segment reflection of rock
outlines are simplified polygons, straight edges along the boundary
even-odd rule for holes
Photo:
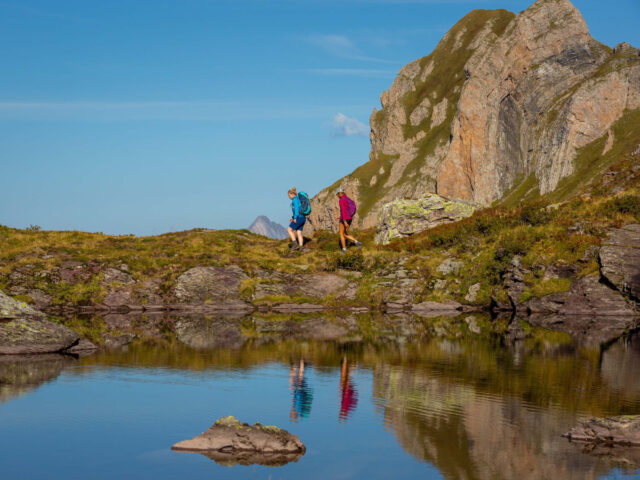
[[[568,333],[574,340],[581,344],[589,344],[593,345],[604,344],[619,338],[624,332],[632,328],[637,324],[637,320],[633,317],[625,316],[608,316],[584,315],[538,315],[534,314],[525,319],[533,325],[553,330],[557,330]]]
[[[611,388],[622,390],[631,390],[636,394],[640,395],[640,335],[636,334],[628,338],[622,338],[608,348],[602,353],[601,362],[601,375]]]
[[[205,349],[219,347],[239,347],[244,343],[245,339],[241,332],[239,322],[234,320],[213,319],[202,316],[192,316],[188,317],[182,317],[175,322],[175,330],[177,337],[180,341],[193,348],[198,349]]]
[[[576,417],[560,409],[548,408],[540,409],[509,395],[490,395],[467,382],[461,382],[458,376],[454,379],[443,373],[452,366],[437,364],[435,373],[395,365],[377,366],[374,372],[374,402],[384,408],[384,423],[393,431],[402,447],[409,453],[436,466],[445,478],[460,479],[596,479],[608,472],[607,466],[588,459],[559,436]],[[485,380],[486,372],[481,365],[470,368]],[[464,364],[473,364],[473,360],[463,357]]]
[[[75,359],[70,356],[53,354],[45,354],[43,355],[22,355],[0,356],[0,403],[25,393],[58,376],[63,369],[75,363]]]
[[[297,461],[304,453],[306,449],[304,445],[297,436],[275,426],[264,426],[257,422],[252,426],[240,422],[232,416],[219,418],[212,426],[202,434],[191,439],[176,443],[172,448],[173,450],[195,452],[202,453],[219,463],[230,465],[237,463],[247,465],[256,463],[264,465],[282,465],[290,461]]]

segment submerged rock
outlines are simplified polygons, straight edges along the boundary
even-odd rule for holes
[[[435,194],[427,194],[416,200],[397,199],[383,206],[380,215],[375,238],[376,244],[387,244],[393,239],[406,237],[444,223],[454,222],[472,215],[476,208],[472,203],[447,199]]]
[[[181,441],[172,446],[172,450],[202,453],[218,463],[229,464],[234,464],[238,463],[248,465],[256,463],[264,465],[281,465],[290,461],[296,461],[305,453],[306,448],[297,436],[275,426],[264,426],[258,423],[251,426],[246,423],[242,423],[232,416],[226,416],[219,419],[206,431],[190,440]]]

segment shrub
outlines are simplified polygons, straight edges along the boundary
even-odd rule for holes
[[[612,217],[619,213],[624,214],[631,215],[637,218],[640,218],[640,197],[635,195],[622,195],[606,202],[601,206],[602,213],[608,217]]]

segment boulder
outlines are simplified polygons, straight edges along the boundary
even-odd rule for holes
[[[573,284],[569,292],[554,294],[528,301],[522,307],[531,313],[556,313],[564,315],[590,315],[602,317],[616,316],[621,317],[633,317],[637,314],[632,305],[618,292],[599,282],[598,277],[590,276],[578,279]]]
[[[473,203],[455,200],[450,200],[435,194],[427,194],[416,200],[397,199],[383,205],[377,226],[375,240],[376,244],[386,244],[397,238],[403,238],[434,227],[441,224],[453,222],[472,215],[477,207]]]
[[[76,333],[61,325],[46,320],[45,315],[23,303],[15,300],[0,292],[0,354],[24,354],[57,352],[69,347],[78,342],[79,337]]]
[[[599,258],[601,266],[601,274],[604,279],[620,291],[627,294],[636,300],[640,300],[640,224],[632,224],[610,231],[599,253]]]
[[[197,267],[190,269],[178,277],[175,287],[175,296],[180,302],[191,303],[220,302],[228,298],[239,297],[239,290],[241,282],[248,278],[236,264],[228,267]]]
[[[202,453],[219,463],[228,464],[240,463],[246,465],[256,463],[266,465],[279,465],[296,460],[305,454],[306,448],[297,436],[275,426],[264,426],[258,423],[251,426],[246,423],[242,423],[232,416],[227,416],[219,419],[206,431],[190,440],[181,441],[172,446],[172,450]]]

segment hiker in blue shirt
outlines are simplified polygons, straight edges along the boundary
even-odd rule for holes
[[[291,250],[302,249],[304,240],[303,237],[303,228],[307,218],[301,213],[301,203],[295,186],[288,191],[288,195],[291,200],[292,217],[288,228],[287,229],[291,242],[289,246]]]

